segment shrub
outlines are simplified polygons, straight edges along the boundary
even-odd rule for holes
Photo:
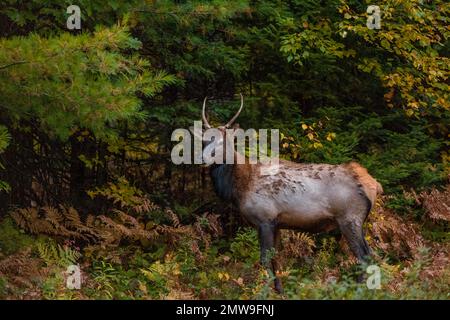
[[[32,247],[34,243],[33,238],[26,234],[17,227],[12,219],[7,217],[0,222],[0,253],[8,255],[13,254],[19,251],[20,249],[28,247]]]

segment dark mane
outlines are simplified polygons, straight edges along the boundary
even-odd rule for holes
[[[227,164],[217,164],[212,166],[211,165],[210,173],[214,186],[215,191],[219,197],[225,200],[233,200],[233,177],[232,172],[233,174],[233,165]]]

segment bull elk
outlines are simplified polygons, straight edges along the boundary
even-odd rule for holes
[[[326,232],[338,228],[346,239],[352,252],[360,262],[365,261],[371,251],[364,235],[363,224],[375,202],[376,196],[382,192],[382,187],[368,172],[365,168],[355,162],[337,165],[301,163],[280,160],[275,174],[262,174],[273,171],[266,167],[274,164],[259,163],[253,164],[236,161],[232,164],[210,164],[210,172],[216,193],[223,199],[234,203],[244,218],[257,228],[259,235],[261,263],[276,274],[277,264],[276,259],[269,257],[268,251],[277,248],[280,242],[280,229],[296,229],[309,232]],[[243,98],[241,94],[241,105],[238,111],[228,123],[217,128],[221,133],[221,141],[214,141],[216,148],[225,146],[226,130],[230,128],[243,109]],[[206,97],[202,109],[202,120],[206,129],[212,128],[206,117]],[[275,276],[275,288],[278,292],[282,291],[281,281]],[[233,150],[235,159],[244,156]],[[207,147],[206,141],[203,148]]]

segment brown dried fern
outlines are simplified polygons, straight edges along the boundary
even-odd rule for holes
[[[428,217],[434,221],[450,221],[450,185],[448,185],[444,191],[440,191],[436,189],[432,189],[429,193],[425,192],[420,193],[420,197],[424,208]]]
[[[196,235],[191,226],[183,226],[174,212],[168,209],[166,212],[172,221],[172,225],[153,225],[153,227],[147,227],[145,223],[141,221],[137,218],[123,211],[115,209],[110,214],[97,216],[89,215],[83,220],[75,209],[71,207],[68,208],[61,206],[58,208],[50,207],[17,209],[9,214],[20,227],[34,234],[45,234],[51,236],[87,241],[93,245],[110,246],[116,246],[122,241],[140,241],[145,240],[152,241],[163,235],[170,243],[175,243],[183,236],[190,234],[192,238]]]

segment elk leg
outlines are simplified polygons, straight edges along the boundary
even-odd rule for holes
[[[347,221],[347,222],[339,224],[339,228],[347,241],[352,252],[360,263],[365,262],[367,258],[368,252],[367,252],[365,240],[363,236],[362,226],[360,226],[354,221]]]
[[[268,251],[274,248],[275,233],[274,226],[268,223],[263,223],[259,225],[260,255],[261,264],[266,267],[269,267],[270,261],[268,257],[267,258]]]
[[[365,256],[367,257],[371,255],[372,251],[368,243],[365,238],[364,230],[362,230],[362,237],[364,244],[365,252]]]
[[[365,253],[366,256],[371,256],[372,252],[372,251],[366,239],[365,233],[363,228],[362,227],[363,222],[360,229],[361,229],[362,237],[364,243]],[[369,208],[365,219],[364,220],[365,222],[370,211],[370,208]]]
[[[276,234],[277,232],[275,225],[270,223],[263,223],[259,225],[260,250],[260,260],[262,265],[272,271],[275,276],[275,289],[278,293],[282,291],[280,279],[276,277],[276,266],[273,257],[267,257],[270,250],[274,251],[275,247]],[[270,252],[271,256],[275,252]]]
[[[367,261],[370,254],[370,249],[364,237],[364,232],[362,229],[362,223],[358,224],[354,221],[346,221],[348,222],[338,224],[342,233],[346,239],[352,252],[357,259],[359,264],[361,264]],[[361,282],[364,280],[364,274],[358,277],[358,281]]]
[[[275,246],[275,251],[276,249],[278,253],[280,249],[281,251],[281,232],[279,228],[275,228],[275,238],[274,242]],[[282,294],[283,292],[282,284],[280,278],[275,275],[275,289],[278,293]],[[280,267],[278,260],[274,257],[272,260],[272,267],[275,273]]]

